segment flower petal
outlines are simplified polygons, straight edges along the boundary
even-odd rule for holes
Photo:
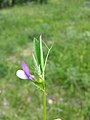
[[[30,74],[29,78],[30,80],[35,79],[35,76]]]
[[[22,60],[21,65],[23,70],[29,79],[30,73],[30,71],[28,65],[24,62]]]
[[[16,73],[17,76],[22,79],[28,79],[28,78],[24,71],[22,70],[18,70]]]

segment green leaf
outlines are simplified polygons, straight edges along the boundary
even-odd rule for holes
[[[40,35],[40,53],[41,65],[41,66],[43,72],[44,65],[43,52],[42,43],[42,39]]]
[[[33,53],[33,59],[35,66],[36,71],[40,76],[41,74],[40,65],[39,67],[36,59]]]
[[[34,54],[32,54],[35,67],[38,72],[38,64]]]
[[[34,47],[36,58],[38,65],[38,67],[39,65],[42,72],[43,72],[44,63],[43,56],[42,42],[41,36],[40,35],[40,40],[36,40],[38,39],[34,38]]]
[[[34,46],[35,54],[37,61],[37,62],[39,66],[41,62],[40,61],[40,43],[35,37],[34,39]]]
[[[49,55],[52,48],[52,45],[48,50],[45,60],[44,66],[43,70],[45,71],[47,60]]]
[[[45,92],[43,88],[42,84],[40,84],[32,82],[34,86],[44,92]]]

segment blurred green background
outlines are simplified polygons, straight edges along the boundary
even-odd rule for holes
[[[90,1],[88,0],[48,0],[48,4],[44,4],[40,5],[39,3],[35,4],[34,2],[20,5],[16,5],[11,8],[5,8],[0,11],[0,120],[42,120],[43,113],[42,96],[41,92],[33,86],[30,81],[24,81],[19,79],[16,75],[16,71],[21,68],[20,64],[19,64],[21,60],[25,61],[29,66],[31,68],[31,72],[33,72],[33,62],[32,58],[33,46],[33,37],[39,38],[39,35],[42,34],[44,40],[49,47],[54,42],[49,58],[46,71],[47,98],[47,120],[54,120],[57,118],[61,118],[61,120],[90,120]],[[46,53],[46,48],[44,52]]]

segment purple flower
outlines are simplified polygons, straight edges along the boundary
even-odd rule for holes
[[[17,76],[22,79],[27,79],[31,80],[35,78],[35,76],[30,74],[30,70],[27,64],[26,65],[23,61],[20,63],[22,67],[22,70],[18,70],[16,73]]]

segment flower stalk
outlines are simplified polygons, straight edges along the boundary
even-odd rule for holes
[[[44,84],[44,88],[43,97],[43,120],[46,120],[46,88]]]
[[[43,72],[43,81],[44,79],[43,86],[44,91],[43,94],[43,120],[46,120],[46,85],[44,75],[44,69]]]
[[[32,75],[30,72],[30,70],[27,64],[22,61],[21,64],[22,70],[18,70],[16,73],[17,76],[22,79],[26,79],[31,80],[34,85],[43,92],[43,120],[46,120],[46,81],[44,77],[45,75],[45,70],[47,61],[50,51],[52,47],[51,45],[51,48],[47,48],[49,47],[44,43],[46,47],[48,50],[47,54],[45,58],[45,61],[43,55],[42,43],[42,39],[40,35],[40,40],[36,40],[38,39],[34,38],[34,51],[35,53],[33,55],[33,59],[35,66],[36,75]]]

